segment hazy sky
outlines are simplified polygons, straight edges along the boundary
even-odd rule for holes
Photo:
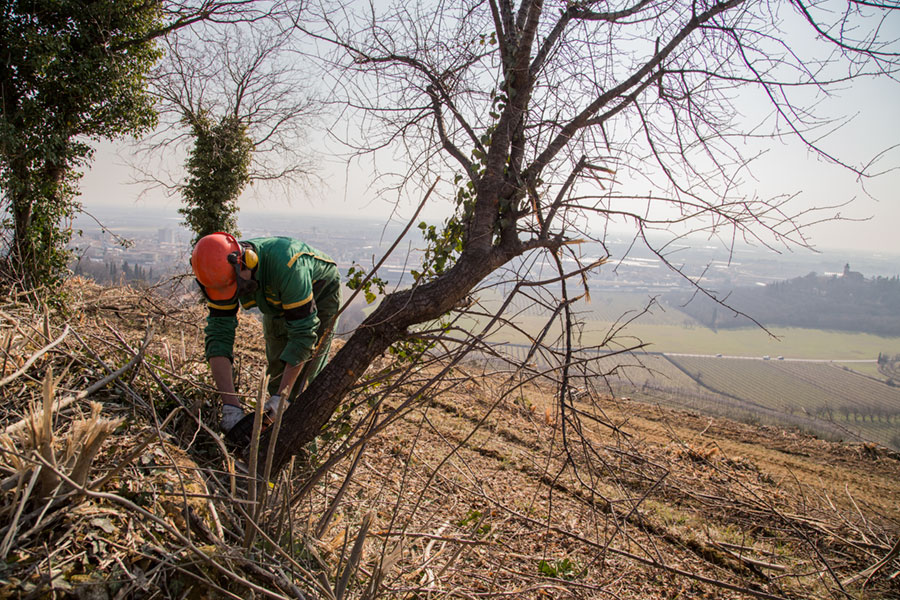
[[[852,205],[825,214],[840,213],[844,218],[869,219],[862,222],[844,221],[820,224],[810,230],[815,246],[882,252],[899,253],[898,225],[900,221],[900,169],[867,180],[862,187],[853,173],[824,161],[796,146],[776,146],[754,169],[760,196],[800,192],[796,206],[816,206],[835,205],[854,198]],[[394,210],[393,198],[379,198],[371,173],[358,166],[348,167],[334,160],[322,162],[319,173],[323,182],[305,190],[297,190],[289,203],[282,194],[249,189],[240,202],[242,211],[258,211],[270,207],[279,211],[289,207],[300,217],[305,214],[352,215],[388,219]],[[174,208],[180,205],[180,199],[158,191],[147,192],[139,199],[144,187],[130,183],[134,178],[123,157],[129,152],[126,144],[104,144],[98,149],[95,162],[81,182],[82,201],[86,208],[101,205],[156,204]],[[869,96],[871,107],[859,106],[859,115],[834,136],[837,150],[852,149],[854,164],[859,164],[860,157],[873,158],[876,148],[885,149],[900,141],[900,111],[896,107],[897,99],[886,94]],[[413,200],[400,203],[395,219],[409,218],[414,209]],[[886,169],[891,163],[900,165],[900,151],[893,149],[878,164]],[[446,206],[430,209],[423,217],[436,221],[444,217]]]
[[[810,230],[813,245],[824,248],[843,248],[876,252],[900,253],[897,225],[900,219],[900,157],[900,133],[900,85],[889,79],[851,82],[835,97],[816,106],[816,116],[852,116],[851,120],[822,143],[826,150],[855,166],[861,166],[886,151],[871,167],[872,172],[888,171],[861,184],[853,173],[810,153],[800,143],[788,144],[775,143],[752,171],[756,181],[748,177],[742,193],[752,195],[754,188],[763,198],[786,194],[799,194],[796,207],[833,206],[853,199],[849,206],[825,213],[820,217],[839,215],[848,219],[868,219],[861,222],[844,221],[819,224]],[[301,218],[304,214],[351,215],[388,219],[395,209],[392,198],[377,198],[378,183],[373,181],[372,171],[363,164],[349,167],[337,160],[322,156],[318,173],[323,183],[291,192],[290,208]],[[175,208],[180,200],[155,190],[139,200],[143,187],[128,183],[135,177],[125,163],[129,144],[106,143],[99,147],[93,167],[86,173],[81,185],[81,200],[86,208],[99,205],[160,204]],[[289,206],[283,195],[250,188],[241,201],[241,211],[265,210],[267,206],[280,211]],[[410,216],[420,198],[411,198],[400,203],[395,219],[402,220]],[[434,223],[446,216],[446,205],[426,210],[423,216]],[[747,113],[757,107],[747,106]]]

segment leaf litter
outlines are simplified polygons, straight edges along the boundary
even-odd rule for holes
[[[218,438],[215,396],[203,358],[202,327],[205,314],[190,294],[101,286],[76,278],[67,284],[66,313],[32,308],[14,296],[0,300],[0,389],[2,506],[0,594],[39,597],[121,598],[126,597],[461,598],[887,598],[900,596],[900,562],[892,551],[900,535],[900,462],[896,453],[871,445],[830,443],[800,434],[657,407],[597,393],[584,394],[561,407],[555,389],[521,372],[499,372],[485,361],[472,360],[452,368],[427,395],[414,395],[442,367],[437,359],[406,369],[407,377],[393,388],[383,374],[404,369],[388,356],[371,368],[372,385],[359,388],[342,408],[340,433],[324,433],[313,456],[303,455],[254,497]],[[264,350],[258,320],[242,315],[235,367],[241,389],[252,389],[262,375]],[[393,415],[393,423],[372,437],[345,432],[380,415]],[[378,387],[385,390],[373,407],[366,401]],[[329,456],[346,456],[329,466]]]

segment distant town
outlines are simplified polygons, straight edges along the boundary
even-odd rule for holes
[[[177,274],[187,273],[191,232],[184,228],[175,209],[134,206],[96,209],[79,216],[75,226],[80,233],[71,242],[76,258],[71,267],[73,272],[103,283],[127,281],[155,284]],[[798,252],[777,254],[763,248],[742,247],[729,254],[717,242],[702,240],[667,248],[666,260],[676,266],[685,265],[685,274],[719,291],[743,286],[764,285],[814,273],[820,276],[840,275],[848,263],[867,277],[892,277],[900,274],[900,262],[895,255],[845,252]],[[378,261],[402,229],[403,224],[351,217],[344,218],[263,212],[257,211],[240,217],[241,238],[284,235],[301,239],[332,256],[344,273],[355,263],[369,268]],[[657,294],[691,288],[686,278],[663,265],[659,258],[624,234],[608,236],[606,246],[611,254],[610,261],[591,275],[590,283],[593,290],[642,292]],[[419,263],[424,243],[414,226],[379,272],[391,286],[409,284],[409,271]],[[579,247],[583,264],[602,255],[600,244],[584,244]],[[552,265],[538,261],[531,272],[547,271]],[[574,258],[568,257],[569,266],[575,266]]]
[[[99,282],[139,281],[154,284],[174,275],[188,272],[192,233],[182,226],[174,210],[169,211],[146,208],[125,209],[92,209],[91,216],[81,215],[75,225],[81,235],[74,236],[70,245],[74,250],[75,260],[71,268],[75,274],[87,276]],[[369,221],[351,219],[301,218],[269,214],[244,218],[241,223],[241,237],[245,239],[257,237],[284,235],[298,238],[327,253],[338,262],[343,273],[354,263],[371,265],[372,257],[378,255],[378,248],[389,244],[393,240],[381,237],[385,225]],[[396,265],[388,266],[384,272],[399,271],[403,259],[398,257]]]

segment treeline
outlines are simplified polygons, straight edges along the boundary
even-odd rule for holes
[[[805,276],[764,286],[738,288],[722,300],[728,305],[767,326],[784,326],[868,333],[885,336],[900,336],[900,277],[878,277],[867,279],[846,267],[843,275],[822,276],[812,273]],[[685,292],[669,294],[664,298],[667,303],[678,308],[713,330],[752,326],[751,321],[707,297]]]
[[[75,275],[87,277],[102,284],[127,282],[132,283],[156,283],[161,274],[154,271],[153,267],[145,267],[137,263],[131,264],[124,260],[121,264],[112,261],[98,262],[87,260],[80,260],[73,265],[72,270]]]
[[[900,384],[900,354],[891,355],[884,353],[879,353],[877,360],[877,367],[879,372],[887,378],[887,384],[896,387]]]

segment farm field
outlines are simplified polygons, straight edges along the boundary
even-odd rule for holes
[[[900,354],[900,337],[885,337],[869,334],[797,328],[771,328],[769,333],[758,328],[748,328],[713,331],[674,307],[654,304],[649,313],[637,315],[650,302],[647,294],[631,292],[618,294],[592,294],[591,302],[579,301],[572,306],[584,324],[579,341],[580,345],[589,346],[602,344],[615,324],[636,318],[619,333],[619,346],[628,346],[643,342],[648,345],[643,349],[653,352],[743,356],[764,356],[829,360],[874,360],[881,353]],[[545,326],[547,318],[545,310],[524,298],[514,300],[507,315],[520,327],[533,335]],[[529,343],[528,336],[509,328],[496,333],[493,342]],[[486,309],[497,308],[502,299],[497,291],[491,290],[481,294],[479,299]],[[859,364],[850,367],[877,378],[877,371]],[[562,329],[554,324],[547,339],[556,339]],[[469,324],[476,326],[478,321],[470,320]]]
[[[596,385],[616,395],[756,423],[796,428],[831,439],[872,441],[900,449],[900,388],[887,387],[874,362],[879,353],[900,354],[900,339],[864,334],[794,328],[774,328],[770,334],[757,328],[714,331],[701,325],[674,307],[652,305],[649,313],[636,316],[649,300],[645,293],[595,294],[590,303],[579,301],[573,306],[583,323],[575,344],[581,347],[595,347],[603,351],[615,351],[647,344],[640,350],[594,361],[594,369],[606,376],[597,378]],[[507,316],[517,325],[493,331],[488,339],[491,343],[521,345],[506,348],[515,358],[524,358],[528,346],[547,323],[546,310],[524,297],[513,302]],[[554,323],[543,340],[550,345],[559,345],[560,327]],[[495,292],[479,298],[485,308],[496,308],[502,300]],[[477,331],[485,322],[470,317],[459,325]],[[637,316],[610,341],[609,337],[616,324]],[[804,362],[795,358],[829,362]],[[670,356],[674,354],[694,354],[699,356]],[[750,357],[754,360],[728,357]]]
[[[758,329],[741,329],[715,332],[708,329],[689,329],[673,326],[649,326],[637,323],[627,329],[630,334],[649,343],[647,350],[674,353],[723,354],[737,356],[783,356],[787,358],[803,358],[827,360],[875,360],[879,352],[900,351],[900,338],[887,338],[866,334],[792,328],[775,328],[770,330],[777,339]]]
[[[686,327],[704,327],[700,322],[676,308],[671,308],[652,301],[650,296],[643,292],[623,292],[614,293],[604,292],[591,292],[589,301],[583,298],[572,304],[573,310],[582,320],[609,323],[626,320],[644,312],[640,317],[640,322],[649,325],[672,325]],[[511,302],[508,313],[524,317],[542,317],[547,314],[545,309],[523,293]],[[495,310],[506,300],[506,296],[498,287],[480,291],[476,294],[480,303],[487,309]]]
[[[815,417],[819,421],[834,425],[862,439],[896,447],[900,446],[900,390],[864,376],[827,363],[747,360],[743,359],[676,356],[668,358],[699,384],[709,391],[733,398],[766,410],[784,413],[787,421],[796,414]]]

